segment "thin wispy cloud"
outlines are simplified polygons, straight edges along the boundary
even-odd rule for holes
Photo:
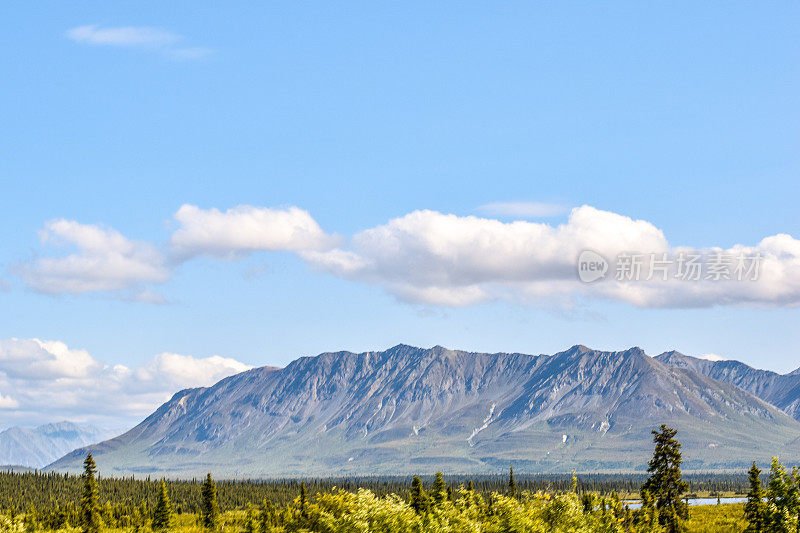
[[[546,218],[564,215],[568,213],[570,209],[565,206],[558,204],[539,202],[493,202],[479,206],[476,211],[486,215],[520,218]]]
[[[211,49],[204,47],[182,45],[184,36],[157,27],[139,26],[102,27],[97,25],[83,25],[68,30],[65,35],[73,41],[88,45],[143,49],[159,52],[170,58],[179,59],[196,59],[204,57],[211,53]]]
[[[73,28],[67,31],[67,36],[74,41],[94,45],[103,45],[129,47],[157,47],[169,45],[181,40],[181,36],[153,27],[136,27],[132,26],[122,27],[111,27],[103,28],[96,25],[86,25]]]

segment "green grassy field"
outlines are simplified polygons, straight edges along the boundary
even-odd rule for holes
[[[722,505],[711,505],[691,507],[687,524],[688,532],[707,533],[725,533],[744,532],[748,524],[744,519],[744,504],[724,504]]]

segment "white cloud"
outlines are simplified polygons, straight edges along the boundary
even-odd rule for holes
[[[29,420],[34,417],[47,421],[43,417],[77,420],[109,420],[122,419],[132,424],[151,412],[180,389],[210,385],[225,377],[252,368],[234,359],[217,356],[201,358],[171,353],[162,353],[140,366],[132,368],[122,365],[109,365],[94,358],[85,350],[70,348],[62,342],[12,338],[0,340],[0,409],[4,409],[4,416],[9,422],[13,419]]]
[[[15,409],[19,407],[19,403],[11,397],[0,394],[0,410]]]
[[[170,247],[176,255],[182,258],[204,255],[225,259],[237,258],[259,250],[286,250],[295,251],[331,249],[339,239],[325,233],[307,211],[292,206],[285,209],[256,207],[245,205],[238,206],[223,212],[214,208],[205,210],[192,205],[183,205],[173,216],[182,226],[174,232],[170,241]]]
[[[572,210],[566,223],[557,226],[527,221],[505,222],[472,216],[462,217],[431,211],[417,211],[356,234],[347,247],[323,252],[303,252],[302,256],[318,268],[340,277],[379,285],[402,300],[444,306],[463,306],[491,300],[506,300],[525,304],[569,306],[582,298],[591,297],[621,301],[643,307],[692,307],[722,305],[797,305],[800,301],[800,242],[787,234],[767,237],[754,247],[736,246],[729,249],[694,250],[670,246],[662,231],[651,223],[582,205]],[[732,256],[761,254],[760,271],[757,281],[714,280],[686,281],[674,278],[674,264],[667,281],[642,276],[639,282],[615,280],[616,257],[625,252],[674,256],[681,252],[705,253],[704,257],[719,252]],[[592,285],[581,283],[577,277],[577,257],[586,248],[594,251],[611,261],[609,277]]]
[[[70,245],[77,249],[76,253],[61,257],[43,257],[17,267],[17,271],[28,285],[36,291],[52,294],[71,293],[75,294],[98,291],[119,291],[125,289],[135,289],[138,294],[143,284],[165,282],[170,278],[171,272],[163,255],[157,247],[149,243],[130,240],[114,230],[61,219],[48,222],[40,235],[43,244]]]
[[[223,211],[184,205],[173,215],[178,226],[167,243],[172,260],[156,245],[128,239],[116,231],[66,220],[49,221],[42,233],[43,243],[60,242],[77,247],[76,253],[61,257],[41,257],[16,269],[31,288],[44,293],[80,293],[105,290],[130,301],[167,302],[149,286],[169,280],[173,265],[202,255],[220,259],[238,259],[258,251],[293,251],[317,269],[350,280],[377,285],[402,300],[441,306],[463,306],[496,300],[564,309],[591,298],[626,302],[635,306],[684,308],[724,305],[790,306],[800,305],[800,241],[785,233],[768,237],[753,246],[695,249],[672,245],[654,224],[584,205],[571,210],[566,222],[558,225],[522,220],[507,222],[485,217],[448,215],[431,210],[416,211],[354,234],[347,242],[324,231],[308,212],[297,207],[272,208],[243,205]],[[722,254],[733,260],[739,256],[759,256],[757,280],[708,280],[707,276],[714,254]],[[580,283],[577,274],[578,256],[589,249],[609,261],[605,278],[592,283]],[[696,281],[678,280],[676,258],[683,254],[700,254],[703,277]],[[641,276],[635,282],[617,279],[621,254],[639,254]],[[671,262],[665,280],[647,275],[649,257],[658,258],[665,254]]]
[[[471,216],[462,217],[430,211],[417,211],[357,234],[352,239],[352,250],[303,254],[307,259],[319,267],[338,276],[380,284],[402,299],[440,305],[465,305],[493,299],[524,296],[520,288],[532,295],[559,294],[563,289],[562,284],[575,285],[575,262],[580,251],[588,247],[607,252],[622,249],[668,249],[663,233],[651,224],[585,206],[573,211],[567,224],[555,227],[540,223],[520,221],[505,223],[496,220]]]
[[[68,38],[77,42],[95,45],[105,45],[129,47],[160,47],[172,44],[180,40],[180,36],[155,27],[135,27],[131,26],[121,27],[111,27],[103,28],[96,25],[86,25],[69,29],[66,34]]]
[[[725,358],[719,355],[712,353],[707,353],[709,354],[704,354],[697,357],[700,359],[714,362],[721,361],[727,360]]]
[[[140,383],[157,383],[175,390],[188,387],[209,386],[223,377],[247,370],[252,367],[231,358],[227,358],[216,355],[200,359],[189,356],[166,352],[158,355],[146,364],[133,371],[136,378]]]
[[[63,343],[56,341],[41,341],[37,339],[10,339],[0,341],[0,369],[9,377],[30,380],[43,380],[67,378],[74,379],[80,379],[85,378],[101,370],[103,365],[96,361],[84,350],[71,350]]]
[[[476,210],[484,214],[489,215],[520,218],[545,218],[559,216],[566,214],[570,210],[565,206],[556,204],[537,202],[494,202],[479,206]]]
[[[206,47],[190,46],[178,46],[184,40],[183,36],[155,27],[139,26],[101,27],[97,25],[84,25],[67,30],[66,35],[69,39],[79,43],[100,46],[108,46],[145,49],[163,53],[166,57],[186,60],[203,58],[211,54],[212,50]]]

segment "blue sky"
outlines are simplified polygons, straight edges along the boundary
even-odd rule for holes
[[[582,211],[591,225],[611,212],[626,229],[626,216],[662,233],[670,247],[757,247],[762,239],[779,234],[800,238],[800,6],[794,3],[284,3],[248,6],[188,3],[50,3],[3,5],[0,90],[0,338],[53,340],[109,368],[121,364],[143,375],[163,370],[160,353],[190,355],[200,383],[243,365],[284,365],[299,356],[340,349],[382,349],[401,342],[482,351],[554,352],[579,343],[606,350],[640,346],[652,355],[673,348],[694,355],[717,353],[755,366],[786,372],[800,366],[796,239],[762,249],[780,250],[782,276],[757,294],[727,298],[727,291],[641,299],[562,288],[529,273],[520,297],[514,268],[482,277],[466,256],[474,231],[490,236],[486,257],[508,236],[509,222],[572,226],[570,209],[591,206]],[[309,253],[295,241],[267,245],[195,242],[188,258],[175,259],[175,231],[192,231],[215,209],[232,224],[229,210],[252,205],[266,220],[297,207],[320,229],[312,253],[327,254],[329,236],[346,254],[381,264],[356,271]],[[92,226],[131,242],[155,258],[156,273],[109,290],[44,289],[42,257],[57,261],[75,253],[73,233]],[[407,222],[427,236],[450,224],[443,216],[453,214],[462,247],[445,260],[401,240],[401,258],[356,235],[378,227],[369,239],[395,239],[413,232]],[[8,371],[0,382],[0,422],[46,420],[33,400],[22,399],[21,382],[35,390],[52,386]],[[513,214],[491,203],[540,203],[555,207]],[[162,396],[178,379],[155,386],[142,376],[137,387]],[[79,399],[63,409],[63,417],[88,418]],[[175,217],[183,204],[199,208],[199,218],[186,222]],[[156,395],[124,412],[133,420]],[[52,220],[70,221],[62,229],[47,225]]]

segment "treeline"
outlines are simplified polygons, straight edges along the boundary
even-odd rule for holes
[[[81,492],[83,484],[83,476],[54,473],[0,473],[0,510],[22,512],[31,506],[43,512],[75,505],[75,495]],[[266,499],[278,506],[287,505],[299,495],[301,480],[260,481],[225,481],[217,483],[219,503],[225,509],[242,509],[249,503],[259,503]],[[104,477],[98,476],[99,485],[98,497],[101,504],[113,507],[129,506],[132,501],[149,508],[156,504],[160,488],[160,480]],[[200,480],[173,481],[167,480],[166,485],[176,513],[195,513],[201,507]],[[329,492],[337,483],[331,480],[305,480],[311,492]],[[375,487],[379,493],[386,494],[390,491],[379,482]],[[356,490],[357,484],[348,482],[349,490]]]
[[[614,492],[621,494],[638,494],[642,485],[649,476],[644,474],[577,474],[578,490],[581,494],[587,492],[602,494],[610,494]],[[733,473],[717,474],[689,474],[683,476],[690,494],[705,493],[731,493],[744,495],[749,490],[746,475]],[[572,476],[567,474],[516,474],[516,484],[520,490],[532,492],[542,491],[547,492],[564,492],[572,489]],[[506,474],[499,475],[472,476],[456,475],[443,477],[448,484],[456,486],[472,481],[475,488],[478,492],[485,494],[502,491],[507,481]],[[395,481],[401,486],[407,486],[411,477]],[[430,484],[433,480],[433,476],[422,476],[423,482]],[[360,478],[357,485],[372,489],[368,484],[362,484]]]
[[[267,499],[276,507],[283,507],[294,501],[300,494],[300,484],[304,481],[311,499],[318,493],[329,492],[334,488],[354,493],[360,488],[367,489],[377,496],[393,494],[408,497],[413,476],[383,476],[379,477],[218,481],[217,485],[219,504],[224,509],[245,509],[248,503],[257,505]],[[81,489],[83,477],[76,475],[34,472],[22,473],[0,472],[0,510],[23,512],[31,505],[44,512],[74,504],[76,495]],[[114,507],[126,505],[133,501],[151,508],[156,504],[161,481],[148,478],[101,478],[99,485],[99,501]],[[647,478],[646,474],[582,474],[577,476],[579,493],[591,492],[601,494],[636,494]],[[708,492],[745,494],[748,489],[747,477],[741,474],[709,475],[692,474],[684,477],[690,493]],[[200,506],[200,480],[166,480],[167,489],[177,513],[196,513]],[[564,492],[572,489],[571,475],[545,475],[517,474],[516,483],[519,491],[538,492]],[[457,487],[472,482],[475,491],[484,496],[505,490],[508,476],[504,475],[443,475],[448,486]],[[433,475],[420,477],[425,488],[430,488],[435,480]]]
[[[475,491],[473,485],[451,487],[437,474],[427,492],[418,476],[413,478],[408,499],[391,494],[382,498],[363,488],[354,493],[336,488],[319,494],[314,501],[309,497],[305,482],[301,482],[299,497],[281,509],[265,499],[258,507],[248,504],[244,513],[223,513],[219,506],[217,486],[209,474],[200,488],[200,506],[189,522],[176,516],[164,481],[160,481],[156,504],[151,510],[143,506],[113,509],[99,502],[99,484],[93,459],[89,454],[81,480],[80,496],[76,506],[41,515],[33,506],[23,515],[0,516],[0,530],[33,533],[40,530],[55,530],[79,527],[83,533],[97,533],[105,529],[160,532],[172,530],[196,531],[198,527],[208,532],[229,531],[246,533],[327,532],[332,533],[362,531],[390,533],[495,532],[521,531],[538,532],[613,532],[634,531],[642,533],[664,531],[658,521],[659,512],[652,503],[635,512],[623,505],[618,496],[600,497],[590,493],[579,495],[577,479],[573,478],[571,489],[567,493],[519,492],[511,468],[503,493],[492,493],[485,497]]]
[[[340,532],[351,531],[411,532],[484,531],[540,531],[675,532],[686,515],[686,503],[679,499],[687,487],[680,474],[680,444],[674,440],[675,430],[663,426],[654,432],[656,447],[643,488],[643,504],[640,510],[630,510],[614,492],[607,497],[588,492],[581,494],[577,477],[573,476],[568,492],[529,492],[520,488],[511,467],[503,489],[482,495],[471,480],[465,485],[451,486],[439,472],[427,488],[419,477],[414,477],[406,496],[395,493],[382,497],[361,487],[355,492],[334,487],[310,497],[306,482],[300,483],[298,496],[287,505],[278,506],[266,497],[257,506],[248,501],[245,513],[223,513],[220,504],[220,491],[209,473],[200,488],[195,482],[176,485],[195,488],[190,507],[194,527],[201,527],[210,532],[226,528],[247,533],[268,533],[298,531]],[[103,529],[122,529],[164,531],[174,528],[176,521],[187,522],[176,517],[188,510],[178,506],[165,481],[159,481],[154,505],[149,504],[151,493],[138,501],[132,497],[135,487],[143,487],[134,480],[119,486],[98,479],[96,466],[90,453],[84,462],[84,471],[73,491],[73,499],[65,504],[55,502],[48,511],[34,505],[26,487],[15,486],[13,496],[28,507],[19,515],[13,502],[7,515],[0,515],[0,530],[26,531],[55,530],[78,526],[85,533],[98,533]],[[66,482],[76,479],[69,476],[38,476],[21,474],[25,480],[45,480],[53,490],[63,478]],[[123,500],[114,506],[109,499],[102,503],[100,488],[104,484],[112,485],[103,489]],[[270,484],[234,483],[232,487],[256,486],[264,490]],[[52,490],[46,492],[51,501],[56,501]],[[286,497],[283,487],[277,494]],[[114,494],[121,487],[127,491]]]
[[[84,533],[98,533],[101,529],[168,530],[180,523],[183,528],[250,533],[266,533],[300,531],[340,532],[348,531],[423,532],[468,531],[481,532],[528,531],[676,533],[684,531],[688,515],[689,483],[681,476],[681,445],[675,438],[677,431],[663,425],[653,433],[655,447],[645,480],[636,488],[641,496],[641,508],[633,510],[621,500],[617,491],[604,492],[617,478],[600,475],[582,482],[574,474],[565,486],[562,479],[545,479],[534,476],[515,477],[511,466],[508,476],[492,476],[466,481],[437,473],[428,483],[415,476],[405,485],[394,479],[371,478],[375,492],[365,487],[364,481],[328,480],[265,482],[246,481],[215,483],[209,473],[203,482],[99,478],[91,453],[85,460],[83,476],[38,473],[6,474],[0,478],[0,496],[4,511],[0,516],[0,530],[32,532],[80,527]],[[754,464],[749,473],[747,498],[743,513],[749,525],[748,531],[784,533],[800,531],[800,469],[787,470],[774,458],[764,489],[760,470]],[[535,488],[538,482],[545,490]]]

